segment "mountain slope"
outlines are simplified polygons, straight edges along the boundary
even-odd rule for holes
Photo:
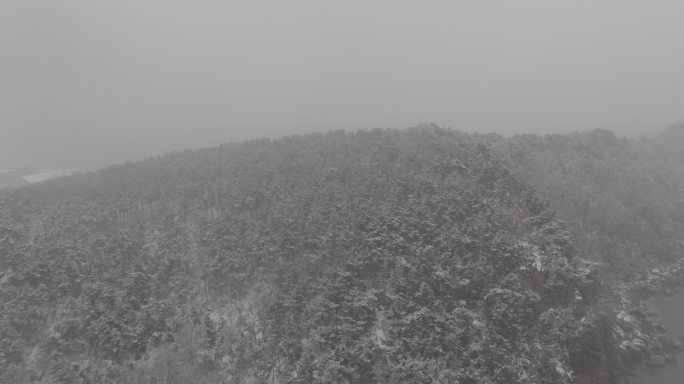
[[[190,382],[391,383],[444,382],[479,383],[614,382],[615,357],[609,318],[600,309],[594,271],[583,264],[571,236],[542,200],[484,145],[462,133],[432,128],[399,131],[339,132],[261,141],[179,153],[0,194],[1,339],[0,371],[4,382],[186,383]]]
[[[497,153],[509,161],[518,177],[531,183],[546,198],[562,220],[569,225],[588,257],[605,264],[612,269],[612,275],[629,281],[649,269],[675,262],[683,256],[684,226],[684,179],[677,176],[684,167],[671,160],[657,140],[617,138],[611,131],[598,130],[584,134],[539,136],[535,135],[522,135],[507,139],[494,140],[493,145]],[[677,144],[673,141],[669,141],[673,149]],[[684,149],[684,140],[677,145]]]
[[[651,365],[661,365],[671,357],[678,344],[666,338],[663,330],[652,317],[643,299],[654,294],[673,291],[684,285],[684,165],[684,137],[681,126],[674,126],[656,138],[629,139],[616,137],[612,132],[603,130],[571,135],[522,135],[507,139],[493,135],[480,137],[508,162],[516,175],[534,186],[573,233],[585,257],[598,263],[598,275],[607,288],[601,295],[615,317],[612,331],[624,359]]]

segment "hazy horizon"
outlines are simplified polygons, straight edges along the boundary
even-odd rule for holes
[[[14,167],[94,169],[129,160],[137,160],[172,151],[217,145],[221,143],[330,130],[412,126],[424,121],[465,131],[496,132],[505,135],[521,133],[560,133],[605,128],[622,135],[648,134],[684,119],[684,52],[681,48],[683,2],[618,1],[553,3],[537,0],[514,2],[460,3],[445,1],[370,1],[320,2],[303,0],[238,2],[162,0],[102,2],[67,0],[58,2],[7,0],[0,7],[0,169]]]

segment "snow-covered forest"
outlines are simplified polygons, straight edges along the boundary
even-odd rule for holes
[[[641,302],[647,296],[676,288],[684,278],[684,129],[677,125],[655,138],[626,139],[603,130],[571,135],[523,135],[506,138],[496,135],[467,134],[430,125],[404,130],[343,131],[261,140],[181,152],[0,192],[0,383],[464,383],[620,383],[636,365],[658,365],[671,358],[679,343],[666,337]]]

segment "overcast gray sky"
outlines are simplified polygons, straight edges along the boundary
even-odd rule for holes
[[[339,0],[0,0],[0,169],[14,166],[95,168],[122,161],[138,159],[176,149],[214,145],[224,142],[305,132],[372,127],[404,127],[427,121],[467,131],[495,131],[505,134],[525,132],[565,132],[607,127],[622,135],[657,130],[684,118],[684,4],[681,0],[465,1]]]

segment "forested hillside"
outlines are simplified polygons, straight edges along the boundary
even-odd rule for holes
[[[582,248],[591,259],[606,264],[617,277],[631,279],[651,268],[674,262],[684,257],[684,167],[675,159],[684,153],[684,135],[677,139],[674,127],[656,139],[636,139],[618,138],[611,131],[599,130],[583,134],[538,136],[534,135],[522,135],[505,140],[500,138],[493,143],[499,154],[509,161],[518,176],[534,185],[542,195],[550,201],[553,209],[574,232]],[[664,141],[665,135],[672,137]]]
[[[496,153],[506,159],[518,177],[529,182],[549,201],[552,208],[573,233],[578,245],[585,257],[597,263],[597,274],[607,289],[601,295],[606,307],[611,307],[614,314],[613,333],[619,341],[620,353],[642,363],[658,367],[673,358],[672,351],[678,343],[663,337],[664,333],[642,300],[654,294],[668,293],[680,288],[684,282],[684,125],[678,124],[654,138],[629,139],[616,137],[612,132],[603,130],[571,135],[522,135],[507,139],[494,135],[479,137],[482,141],[492,145]]]
[[[518,179],[486,146],[454,131],[426,128],[403,131],[341,132],[252,142],[180,153],[2,193],[0,200],[1,291],[1,382],[80,383],[217,383],[221,382],[358,383],[446,382],[487,383],[572,382],[595,374],[597,367],[612,363],[606,328],[609,320],[596,307],[598,288],[591,268],[585,266],[570,234],[532,189]]]
[[[412,129],[335,132],[250,142],[177,153],[0,193],[0,383],[617,383],[632,362],[646,362],[675,348],[639,310],[633,281],[647,281],[653,268],[673,266],[683,256],[684,200],[675,160],[679,154],[674,140],[626,140],[603,131],[571,136],[486,137],[430,127]]]
[[[673,171],[675,176],[680,182],[684,183],[684,121],[673,125],[664,132],[655,138],[656,150],[665,160],[667,166]]]

